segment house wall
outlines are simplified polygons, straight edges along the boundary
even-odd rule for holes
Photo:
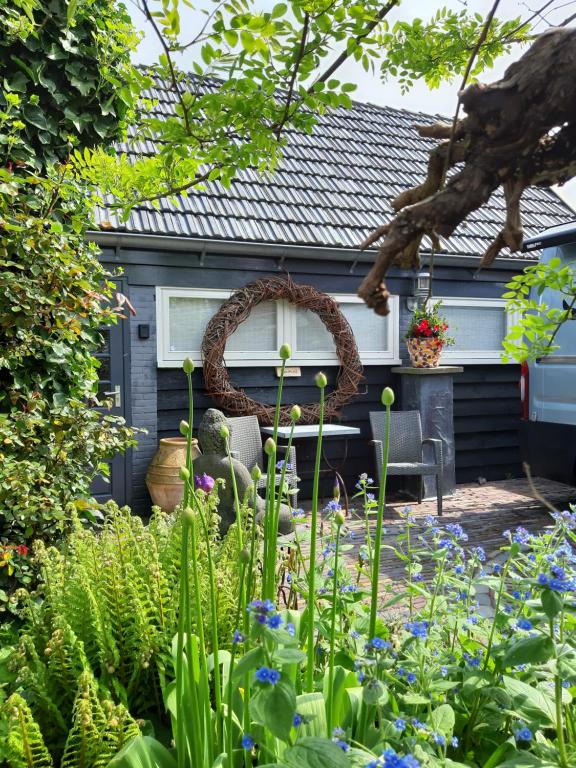
[[[129,249],[103,250],[102,259],[111,268],[122,267],[128,286],[128,293],[138,315],[131,318],[132,424],[149,432],[140,436],[133,462],[133,508],[143,514],[150,507],[144,480],[147,464],[155,453],[158,438],[176,434],[180,420],[187,417],[185,379],[179,368],[156,368],[155,286],[236,289],[260,277],[281,274],[284,268],[296,282],[307,283],[324,292],[355,293],[370,265],[360,263],[351,272],[351,263],[338,261],[271,258],[246,255],[202,254],[191,249],[190,253]],[[482,477],[496,479],[520,473],[520,460],[518,443],[519,403],[517,386],[518,370],[516,366],[466,364],[454,383],[457,482],[467,482]],[[389,366],[366,366],[363,387],[357,399],[343,410],[340,422],[361,428],[361,438],[349,440],[347,446],[340,440],[326,442],[326,456],[331,463],[341,464],[347,449],[343,473],[350,489],[360,472],[374,473],[368,417],[369,411],[378,408],[382,387],[391,386],[399,393],[401,384]],[[486,270],[475,277],[473,268],[436,266],[434,278],[434,295],[499,298],[513,271]],[[270,368],[233,368],[230,372],[234,385],[246,389],[249,396],[267,403],[274,403],[277,381],[274,369]],[[313,378],[317,368],[302,367],[302,377],[287,379],[285,386],[288,402],[307,402],[318,398]],[[298,471],[303,480],[303,496],[308,494],[314,459],[314,441],[301,440],[298,445]],[[204,390],[201,370],[194,373],[196,427],[205,410],[215,404]],[[411,290],[410,274],[397,271],[391,275],[388,285],[392,293],[405,297]],[[410,315],[403,298],[400,303],[400,333],[403,337]],[[143,323],[150,325],[150,337],[145,340],[138,337],[138,325]],[[330,383],[336,381],[336,367],[325,369]],[[402,342],[401,355],[407,360],[407,350]]]

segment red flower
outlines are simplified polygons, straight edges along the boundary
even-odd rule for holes
[[[19,545],[15,548],[18,554],[23,556],[27,556],[29,552],[29,550],[28,546],[24,545]]]

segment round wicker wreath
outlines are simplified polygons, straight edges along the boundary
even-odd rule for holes
[[[270,277],[257,280],[237,291],[226,301],[208,323],[202,342],[202,355],[205,386],[208,392],[224,410],[234,415],[256,415],[262,425],[273,424],[275,406],[260,403],[232,385],[224,361],[224,354],[227,340],[240,324],[247,319],[253,308],[262,302],[282,299],[317,314],[333,337],[340,366],[336,389],[327,396],[325,402],[325,417],[329,419],[339,415],[341,408],[357,394],[359,383],[363,377],[362,366],[354,336],[349,324],[336,302],[328,295],[320,292],[311,286],[295,284],[289,277]],[[299,424],[309,424],[319,421],[319,403],[300,404],[302,415]],[[281,407],[281,424],[290,424],[290,404]]]

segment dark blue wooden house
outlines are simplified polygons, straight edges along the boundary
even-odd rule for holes
[[[112,496],[144,513],[150,504],[143,479],[160,437],[177,434],[179,422],[186,414],[186,391],[180,363],[187,356],[195,357],[196,419],[213,403],[203,388],[200,345],[206,323],[230,293],[259,277],[288,272],[295,282],[306,283],[336,297],[354,329],[366,376],[362,393],[341,412],[341,423],[361,427],[363,439],[350,441],[344,479],[351,483],[361,471],[373,472],[368,413],[378,405],[382,386],[399,387],[398,377],[390,370],[408,357],[403,339],[415,275],[395,270],[387,283],[395,296],[391,314],[385,319],[375,316],[356,298],[356,290],[374,258],[373,252],[360,253],[357,246],[370,231],[391,217],[390,199],[423,178],[430,142],[417,136],[413,124],[432,122],[432,116],[365,104],[356,104],[352,110],[326,114],[313,135],[292,134],[280,169],[267,181],[253,170],[243,171],[227,190],[215,183],[180,199],[178,206],[163,200],[159,208],[141,204],[123,224],[111,208],[98,211],[100,230],[91,235],[102,250],[102,260],[110,269],[123,268],[120,285],[138,314],[111,331],[101,370],[103,391],[116,392],[117,409],[132,425],[146,429],[137,449],[113,462]],[[520,474],[518,367],[500,362],[500,344],[509,323],[501,296],[507,281],[538,256],[503,253],[492,268],[476,274],[480,256],[501,227],[504,216],[503,198],[496,196],[483,209],[470,216],[435,258],[434,296],[442,299],[456,344],[442,359],[464,366],[454,382],[456,473],[458,482],[502,478]],[[290,402],[310,401],[318,395],[312,377],[321,368],[333,382],[337,372],[334,343],[314,314],[281,304],[262,304],[229,340],[227,360],[233,382],[259,401],[273,402],[276,389],[277,350],[283,341],[290,341],[301,375],[286,381],[286,399]],[[549,189],[526,191],[522,207],[528,236],[575,218],[573,212]],[[311,473],[312,441],[298,446],[299,472],[305,484]],[[157,111],[166,114],[172,110],[169,94],[159,86],[148,96],[157,100]],[[337,460],[341,447],[336,443],[327,446]]]

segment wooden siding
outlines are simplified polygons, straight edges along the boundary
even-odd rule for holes
[[[491,480],[504,479],[508,477],[517,477],[522,474],[519,444],[520,404],[518,383],[519,379],[519,367],[515,365],[466,365],[463,373],[454,377],[454,415],[456,470],[457,482],[471,482],[481,477]]]
[[[363,263],[353,264],[353,254],[349,262],[277,257],[278,250],[269,256],[254,256],[247,245],[245,255],[203,254],[191,243],[190,253],[133,249],[104,250],[101,258],[109,267],[122,266],[131,290],[151,292],[154,286],[235,289],[265,275],[289,273],[296,282],[308,283],[325,292],[355,293],[370,265]],[[454,394],[457,482],[471,482],[480,477],[500,479],[521,474],[518,440],[519,408],[517,367],[500,365],[465,365],[465,372],[455,377]],[[361,427],[361,438],[348,440],[348,456],[343,473],[350,489],[361,472],[374,473],[368,416],[369,411],[379,407],[381,389],[390,384],[399,395],[400,383],[387,366],[366,366],[365,391],[342,412],[341,423]],[[490,269],[476,275],[474,266],[448,266],[436,265],[434,287],[436,296],[497,298],[503,294],[505,284],[516,272],[512,269]],[[186,417],[185,378],[179,369],[157,369],[152,365],[150,372],[157,382],[156,424],[158,438],[176,434],[180,420]],[[274,368],[232,368],[231,375],[235,384],[246,389],[249,395],[265,402],[274,403],[277,381]],[[317,368],[302,367],[302,377],[286,380],[286,402],[304,402],[314,400],[318,394],[312,380]],[[303,497],[309,496],[314,454],[314,440],[301,440],[298,446],[299,471],[303,480]],[[404,298],[411,291],[411,274],[396,270],[390,275],[389,289],[402,297],[402,320],[406,317]],[[202,374],[199,370],[194,376],[196,395],[195,425],[213,403],[203,388]],[[326,443],[326,456],[338,463],[342,460],[344,444],[340,439]],[[151,322],[152,334],[148,343],[133,339],[133,344],[155,345],[155,325]],[[336,380],[337,368],[328,368],[326,372],[330,381]]]

